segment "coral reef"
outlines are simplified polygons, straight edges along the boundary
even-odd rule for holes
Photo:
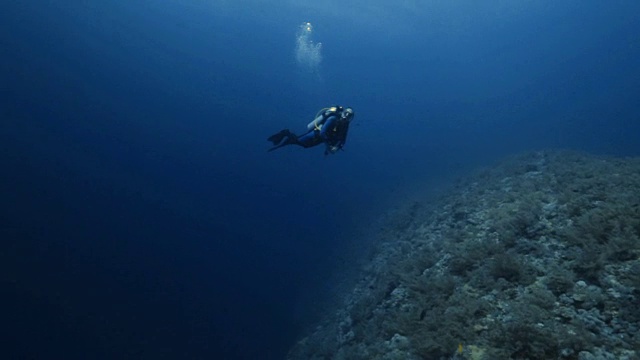
[[[425,204],[415,203],[389,221],[381,231],[376,253],[361,274],[360,281],[346,297],[344,304],[292,348],[288,360],[369,359],[581,359],[640,359],[640,174],[640,159],[597,158],[576,152],[532,152],[516,156],[455,185],[451,191],[436,202]]]

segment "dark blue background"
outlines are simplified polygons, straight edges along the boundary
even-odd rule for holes
[[[333,280],[347,250],[366,245],[367,225],[408,194],[439,188],[469,170],[516,152],[549,148],[568,148],[618,156],[637,156],[640,152],[640,24],[640,3],[633,1],[534,2],[505,16],[469,1],[412,12],[401,8],[380,18],[355,6],[323,12],[299,6],[209,4],[194,2],[118,1],[89,3],[26,1],[0,5],[0,147],[1,151],[0,208],[4,358],[149,358],[280,359],[314,317]],[[357,116],[345,151],[325,159],[321,149],[288,148],[267,154],[266,136],[282,128],[302,129],[319,108],[334,104],[354,106]],[[294,59],[295,32],[302,21],[313,21],[316,40],[323,42],[323,59],[318,76],[301,71]]]

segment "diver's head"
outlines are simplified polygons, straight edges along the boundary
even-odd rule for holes
[[[349,107],[345,108],[344,109],[341,113],[341,119],[346,120],[350,122],[353,118],[355,114],[354,113],[353,109]]]

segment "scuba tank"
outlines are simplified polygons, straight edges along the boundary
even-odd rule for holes
[[[315,129],[313,128],[320,129],[321,129],[322,125],[323,125],[322,122],[324,118],[324,114],[322,114],[318,116],[312,121],[307,125],[307,129],[310,130]]]
[[[312,121],[307,125],[307,129],[310,130],[314,129],[314,128],[319,130],[321,129],[325,119],[330,116],[331,113],[336,113],[338,109],[338,107],[333,106],[335,107],[325,108],[321,109],[316,115],[313,121]]]

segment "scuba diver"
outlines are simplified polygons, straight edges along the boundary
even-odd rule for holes
[[[285,129],[269,137],[267,140],[272,142],[274,146],[267,151],[271,151],[289,145],[298,145],[307,148],[316,146],[323,143],[326,145],[324,155],[333,154],[342,149],[345,144],[350,123],[354,116],[354,110],[349,107],[336,106],[328,108],[323,108],[317,113],[314,119],[307,126],[307,132],[301,135],[294,134],[289,129]]]

